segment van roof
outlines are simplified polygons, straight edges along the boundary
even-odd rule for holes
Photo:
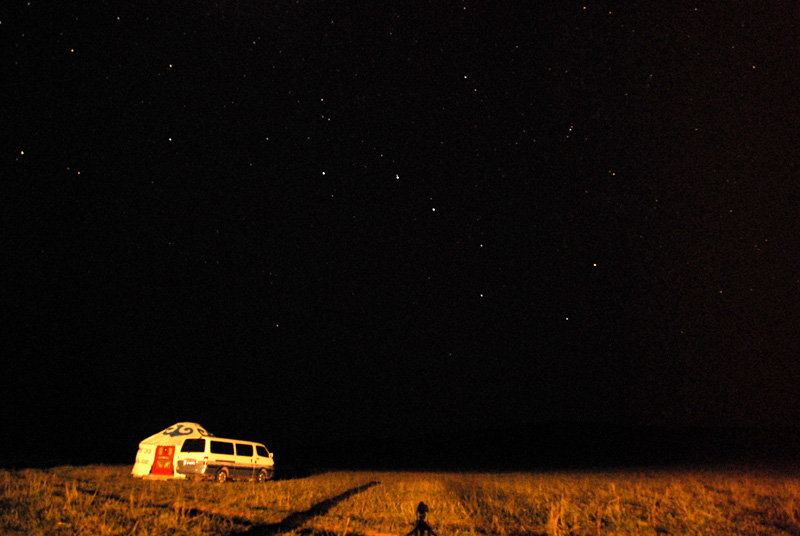
[[[242,443],[247,443],[251,444],[265,446],[261,443],[252,441],[236,439],[227,438],[213,437],[209,437],[207,438],[216,441],[226,441]]]

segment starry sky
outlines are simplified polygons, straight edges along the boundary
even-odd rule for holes
[[[238,0],[187,2],[60,2],[55,6],[33,0],[2,9],[3,120],[7,137],[2,150],[4,245],[4,361],[3,428],[30,431],[9,456],[30,457],[51,434],[122,449],[174,423],[195,420],[214,433],[287,445],[402,434],[409,430],[516,428],[552,423],[788,426],[800,419],[800,308],[797,66],[800,62],[800,10],[791,2],[560,2],[554,7],[527,2]]]

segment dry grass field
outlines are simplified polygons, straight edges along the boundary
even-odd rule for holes
[[[474,473],[332,472],[259,484],[248,482],[215,483],[179,481],[144,481],[130,478],[128,466],[65,467],[0,471],[0,533],[12,535],[99,535],[238,534],[261,535],[290,534],[337,536],[406,535],[413,527],[417,504],[422,500],[431,507],[427,519],[439,536],[467,534],[549,535],[684,534],[800,535],[800,479],[797,473],[760,470],[648,470],[520,473]]]

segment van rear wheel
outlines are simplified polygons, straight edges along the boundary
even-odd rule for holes
[[[218,470],[215,475],[215,481],[218,483],[222,483],[226,482],[228,478],[228,474],[226,470],[224,468]]]

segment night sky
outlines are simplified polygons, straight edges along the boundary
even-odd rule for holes
[[[567,424],[794,427],[800,418],[800,148],[799,121],[800,10],[794,2],[557,2],[555,8],[533,2],[230,0],[217,2],[14,2],[2,9],[2,100],[3,338],[2,425],[6,460],[133,459],[138,441],[181,420],[199,422],[215,435],[262,441],[285,457],[294,448],[452,430],[538,429]]]

